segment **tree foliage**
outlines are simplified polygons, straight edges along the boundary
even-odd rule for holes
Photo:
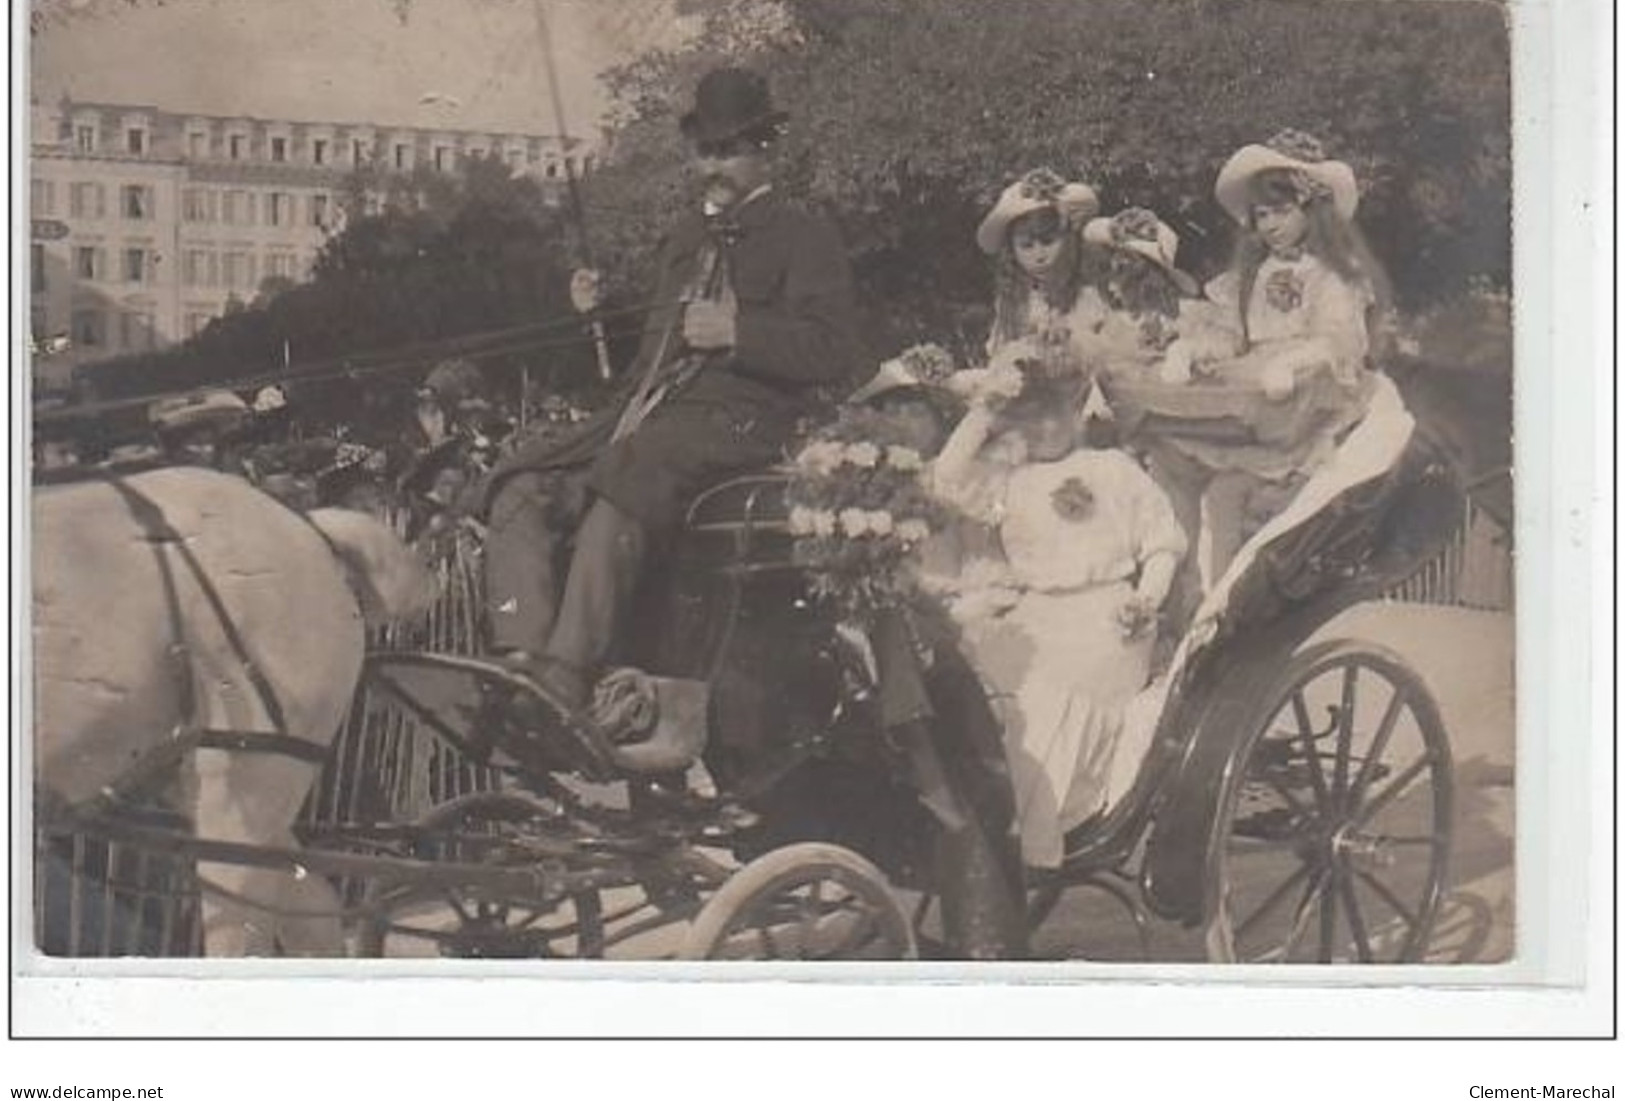
[[[346,227],[326,244],[307,283],[263,285],[254,301],[215,320],[195,338],[172,350],[134,359],[127,357],[87,369],[92,388],[103,397],[243,379],[281,368],[286,358],[295,377],[303,364],[328,362],[359,354],[397,349],[409,360],[416,345],[560,319],[558,336],[533,339],[531,348],[487,361],[492,368],[530,363],[559,376],[590,375],[593,358],[568,299],[569,264],[562,216],[535,181],[515,176],[495,158],[475,158],[455,177],[425,169],[395,180],[357,176],[346,185]]]
[[[866,301],[877,308],[895,340],[948,331],[958,306],[988,301],[987,269],[970,238],[977,219],[1001,186],[1025,168],[1044,163],[1099,187],[1108,210],[1135,203],[1155,208],[1182,234],[1181,264],[1206,277],[1226,263],[1232,231],[1210,194],[1218,168],[1232,151],[1288,125],[1318,133],[1363,181],[1361,223],[1393,275],[1402,303],[1415,308],[1455,296],[1474,279],[1505,287],[1510,274],[1509,48],[1504,9],[1498,4],[1305,0],[884,0],[708,0],[701,33],[685,48],[646,54],[610,75],[610,86],[621,112],[613,157],[589,184],[591,224],[624,281],[638,280],[634,264],[684,194],[675,120],[701,70],[722,60],[756,63],[772,74],[775,92],[793,116],[785,151],[792,180],[839,212],[857,258]]]

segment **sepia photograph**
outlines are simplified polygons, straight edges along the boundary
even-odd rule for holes
[[[1519,960],[1517,761],[1546,730],[1517,729],[1515,552],[1512,4],[1474,0],[31,0],[26,25],[28,226],[26,571],[23,756],[32,827],[12,840],[28,886],[12,900],[26,963],[192,959],[407,960],[428,977],[451,961],[531,961],[781,961],[814,978],[826,962],[1021,964],[1070,981],[1101,965],[1374,965],[1385,983]]]

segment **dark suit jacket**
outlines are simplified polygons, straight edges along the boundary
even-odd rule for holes
[[[546,470],[592,463],[591,488],[650,525],[669,526],[694,494],[719,477],[775,460],[794,423],[820,385],[845,382],[866,365],[858,334],[851,272],[834,223],[805,205],[768,191],[738,208],[727,265],[738,310],[735,348],[707,354],[705,366],[683,388],[667,396],[631,437],[609,444],[624,399],[566,439],[550,439],[522,447],[498,468],[496,479],[520,470]],[[656,290],[637,357],[627,375],[630,391],[664,349],[665,362],[685,353],[680,328],[683,295],[696,280],[711,230],[697,210],[680,220],[663,241],[657,258]]]

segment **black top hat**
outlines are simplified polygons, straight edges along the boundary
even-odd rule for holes
[[[680,124],[683,136],[695,141],[724,141],[744,134],[780,126],[789,116],[773,107],[766,79],[755,72],[741,68],[719,68],[706,73],[696,88],[694,109],[682,117]]]

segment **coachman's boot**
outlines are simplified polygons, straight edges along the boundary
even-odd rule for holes
[[[557,690],[573,708],[585,707],[590,693],[591,681],[609,655],[640,577],[648,537],[641,523],[601,497],[589,509],[579,529],[560,608],[544,656],[550,688]]]

